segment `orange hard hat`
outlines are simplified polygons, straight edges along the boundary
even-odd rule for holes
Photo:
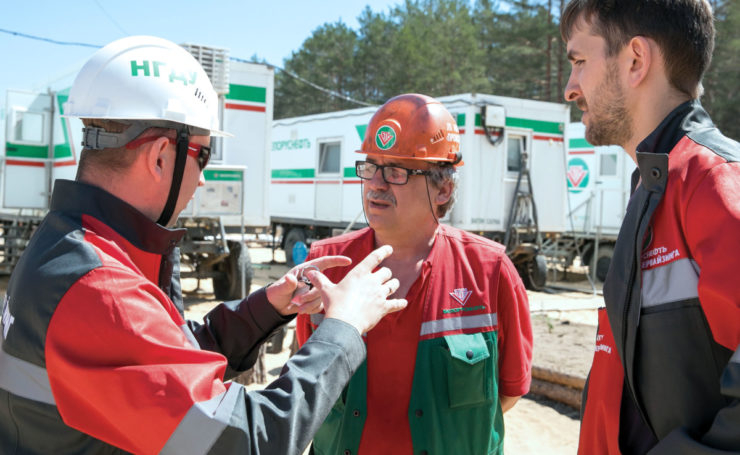
[[[371,118],[359,153],[375,156],[393,157],[434,162],[446,162],[462,166],[460,147],[460,136],[456,121],[443,105],[433,98],[419,94],[403,94],[388,100]]]

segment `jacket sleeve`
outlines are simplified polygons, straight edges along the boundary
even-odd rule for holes
[[[529,311],[528,297],[520,277],[510,260],[504,256],[501,262],[497,299],[497,310],[499,330],[499,350],[500,354],[499,369],[499,393],[506,396],[522,396],[528,392],[531,384],[531,370],[533,350],[533,336]]]
[[[286,323],[292,320],[294,316],[285,317],[276,311],[266,298],[266,287],[256,291],[243,300],[226,302],[218,305],[205,316],[202,324],[194,321],[186,321],[202,349],[221,353],[227,358],[228,364],[226,378],[231,378],[250,368],[255,364],[261,344],[268,339],[270,335]]]
[[[703,435],[691,433],[683,428],[676,429],[660,442],[651,452],[657,454],[718,453],[722,450],[735,453],[740,451],[740,379],[740,282],[736,273],[740,267],[740,184],[740,163],[729,162],[713,167],[702,180],[686,205],[685,220],[685,234],[690,249],[699,269],[698,295],[704,313],[715,341],[734,353],[723,372],[719,386],[722,394],[726,398],[727,406],[717,413],[711,425]]]
[[[131,272],[102,266],[90,272],[70,288],[58,305],[47,331],[45,354],[49,382],[58,411],[68,426],[132,453],[193,453],[300,454],[325,418],[347,382],[364,358],[365,349],[360,336],[354,328],[340,321],[328,320],[286,365],[280,377],[264,390],[249,392],[239,384],[221,382],[226,362],[220,354],[198,349],[188,341],[190,332],[174,306],[157,287]]]

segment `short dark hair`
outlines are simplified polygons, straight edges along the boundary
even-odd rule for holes
[[[138,149],[129,149],[125,147],[108,148],[101,150],[83,149],[80,156],[77,173],[78,180],[89,172],[105,172],[118,173],[126,170],[134,163],[139,151]],[[93,119],[82,119],[84,127],[96,127],[101,128],[110,133],[121,133],[130,127],[130,124],[113,120]],[[169,130],[163,128],[151,127],[142,132],[138,137],[142,137],[155,134],[166,136]]]
[[[560,29],[563,40],[568,41],[581,16],[592,27],[592,31],[606,40],[606,54],[614,57],[634,36],[643,36],[653,39],[659,46],[664,60],[669,81],[674,88],[694,98],[701,96],[701,80],[711,61],[715,34],[711,7],[706,0],[570,0],[561,17]]]

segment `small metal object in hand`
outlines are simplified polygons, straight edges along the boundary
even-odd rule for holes
[[[317,266],[313,265],[309,265],[301,269],[298,277],[298,281],[303,283],[307,285],[309,290],[313,288],[313,285],[309,279],[305,276],[305,272],[308,270],[313,269],[317,271],[317,272],[321,270]]]
[[[300,270],[297,278],[298,282],[298,286],[291,299],[291,303],[295,305],[302,305],[298,298],[302,295],[310,291],[313,287],[312,282],[304,275],[307,270],[313,269],[317,271],[321,271],[318,267],[314,265],[308,265]],[[302,282],[305,286],[300,286]]]

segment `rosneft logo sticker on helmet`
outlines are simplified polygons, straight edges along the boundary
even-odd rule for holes
[[[375,139],[376,145],[379,149],[383,150],[387,150],[393,147],[396,141],[397,136],[395,131],[391,126],[385,125],[379,128],[376,133]]]

